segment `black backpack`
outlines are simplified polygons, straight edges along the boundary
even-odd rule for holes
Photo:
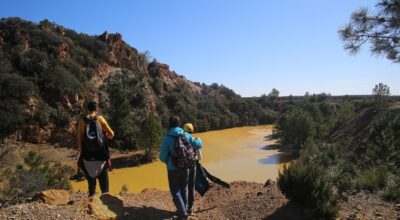
[[[83,155],[84,159],[89,160],[107,160],[108,158],[106,148],[105,138],[100,125],[98,121],[98,117],[97,115],[93,117],[85,117],[83,118],[84,122],[84,127],[83,150]]]
[[[180,135],[175,138],[175,146],[174,150],[172,154],[172,163],[179,168],[191,168],[195,166],[196,160],[196,155],[194,149],[190,143],[186,138],[184,135]]]

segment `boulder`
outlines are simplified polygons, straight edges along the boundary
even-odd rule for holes
[[[37,199],[43,202],[44,203],[51,205],[67,205],[70,199],[70,195],[68,191],[64,190],[46,190],[48,191],[43,191],[41,192],[37,195]]]
[[[112,195],[107,193],[99,196],[97,195],[91,198],[90,202],[89,203],[89,212],[94,215],[95,215],[97,219],[104,220],[112,220],[116,219],[123,214],[124,211],[123,200],[120,196],[114,195]]]

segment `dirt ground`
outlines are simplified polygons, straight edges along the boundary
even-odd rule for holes
[[[264,187],[262,184],[245,182],[232,182],[230,190],[217,185],[213,185],[203,198],[196,194],[195,213],[188,219],[257,219],[276,220],[280,219],[295,220],[300,220],[307,219],[301,209],[297,206],[289,202],[281,193],[275,183],[270,184]],[[27,203],[15,205],[0,209],[0,219],[95,219],[95,216],[89,214],[87,193],[82,192],[71,192],[71,201],[69,205],[63,206],[52,206],[36,202]],[[124,212],[117,219],[172,219],[175,213],[175,209],[169,192],[155,189],[146,189],[137,194],[125,193],[120,195],[124,200]],[[387,203],[383,201],[377,196],[364,193],[347,196],[347,201],[342,201],[341,205],[342,209],[337,219],[399,219],[400,215],[399,206],[392,203]]]

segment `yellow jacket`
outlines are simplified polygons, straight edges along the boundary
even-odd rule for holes
[[[103,116],[98,116],[98,121],[101,127],[103,132],[106,136],[108,139],[112,139],[114,137],[114,133],[112,129],[111,129],[106,121]],[[83,119],[80,119],[78,129],[77,139],[79,150],[81,153],[83,145],[82,144],[84,136],[84,129],[85,123]],[[94,114],[90,114],[89,117],[93,117],[96,115]]]

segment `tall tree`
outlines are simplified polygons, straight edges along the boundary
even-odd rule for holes
[[[274,100],[278,99],[280,92],[276,89],[274,87],[268,95],[269,100],[272,101],[276,101]]]
[[[116,133],[115,137],[113,140],[113,146],[119,148],[132,149],[136,148],[135,131],[132,119],[130,115],[130,109],[131,107],[127,98],[128,97],[122,88],[115,84],[108,88],[110,96],[110,103],[111,105],[109,109],[110,117],[110,124],[113,129],[115,129]]]
[[[148,161],[150,161],[155,157],[152,153],[153,149],[159,146],[161,142],[163,131],[160,120],[154,116],[155,115],[149,114],[142,123],[141,126],[141,145],[146,148],[144,159]]]
[[[389,86],[386,85],[382,83],[380,83],[374,86],[376,87],[373,88],[373,92],[372,94],[374,95],[375,103],[377,106],[378,107],[387,107],[387,106],[389,103],[390,98],[389,96],[391,95]]]
[[[370,50],[372,54],[383,55],[394,62],[399,63],[400,61],[400,46],[399,42],[400,28],[400,0],[381,0],[376,4],[377,12],[372,12],[367,8],[362,8],[354,12],[351,17],[349,24],[339,30],[339,34],[344,42],[344,48],[350,52],[350,54],[354,54],[358,53],[362,45],[368,42],[371,44]]]

